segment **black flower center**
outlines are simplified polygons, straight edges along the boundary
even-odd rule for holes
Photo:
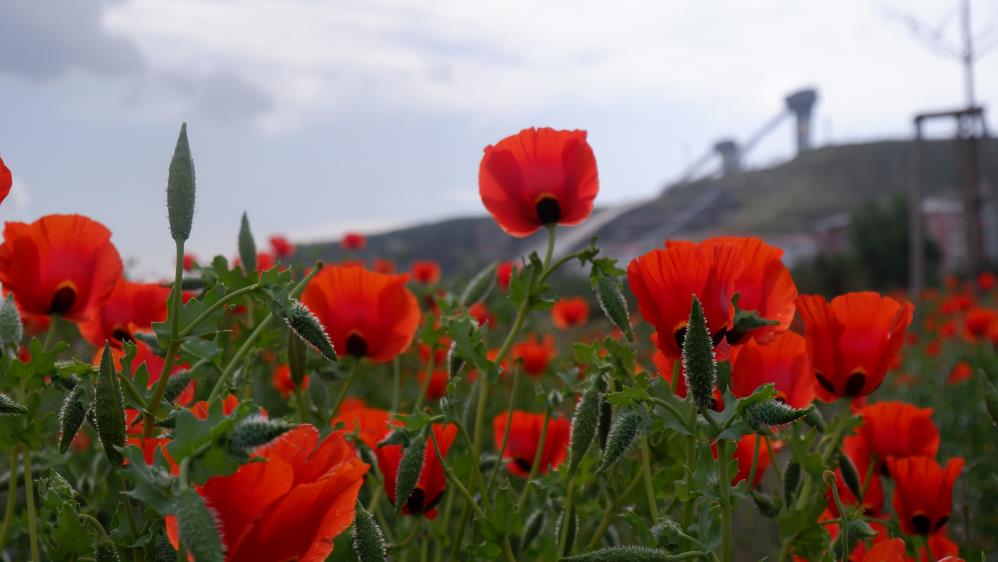
[[[559,222],[562,215],[560,205],[557,200],[550,196],[546,196],[539,200],[536,204],[535,208],[537,213],[538,219],[542,224],[547,225],[555,224]]]
[[[347,353],[351,356],[357,358],[361,358],[366,356],[368,351],[368,347],[365,339],[358,334],[352,333],[347,337],[346,344]]]
[[[526,472],[530,472],[533,466],[532,462],[521,458],[514,458],[514,463],[521,471]]]
[[[53,296],[50,308],[51,314],[63,315],[70,311],[75,303],[77,295],[76,289],[69,285],[65,285],[58,288]]]
[[[858,371],[851,374],[847,379],[844,390],[846,396],[855,397],[859,395],[865,387],[866,377],[864,373]]]
[[[920,513],[913,516],[911,521],[912,525],[918,534],[927,535],[932,529],[932,524],[930,518],[923,514]]]
[[[412,492],[406,503],[406,508],[409,513],[414,514],[420,514],[425,513],[433,509],[440,500],[443,494],[441,493],[427,503],[425,493],[421,488],[417,487]]]
[[[123,342],[127,342],[132,340],[132,337],[130,333],[126,328],[121,327],[117,327],[113,329],[112,334],[113,339]]]
[[[818,382],[822,387],[824,389],[830,393],[835,395],[835,389],[831,382],[820,372],[815,372],[815,375]]]

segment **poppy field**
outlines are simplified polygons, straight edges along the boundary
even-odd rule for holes
[[[993,561],[998,544],[998,354],[998,278],[988,272],[969,279],[952,278],[918,295],[869,291],[823,296],[800,292],[780,249],[752,236],[718,236],[698,241],[666,240],[626,261],[602,254],[596,237],[580,250],[556,257],[558,234],[589,219],[599,192],[597,159],[582,130],[525,129],[485,148],[477,178],[482,204],[506,236],[535,238],[547,249],[468,272],[444,272],[432,256],[415,256],[405,270],[365,250],[366,236],[350,232],[337,243],[344,260],[310,263],[284,236],[256,237],[245,213],[237,234],[238,257],[198,259],[185,246],[197,234],[195,166],[185,124],[168,166],[165,195],[176,275],[167,281],[129,278],[107,225],[78,214],[47,215],[29,223],[6,222],[0,247],[0,466],[5,467],[0,556],[3,560],[252,562],[533,560],[540,561]],[[10,190],[12,162],[0,162],[0,205]]]

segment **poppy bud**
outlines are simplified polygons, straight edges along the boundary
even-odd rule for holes
[[[463,291],[458,302],[463,306],[468,306],[477,302],[483,301],[491,291],[495,283],[495,272],[497,267],[497,263],[492,263],[473,277]]]
[[[753,490],[752,489],[751,496],[757,508],[761,514],[767,517],[774,517],[779,514],[780,508],[777,499],[770,495]]]
[[[254,274],[257,270],[257,255],[255,241],[252,234],[246,211],[242,216],[239,234],[238,235],[238,247],[241,265],[244,271],[248,274]]]
[[[583,554],[562,558],[562,562],[666,562],[677,558],[665,550],[633,545],[622,545],[609,547]]]
[[[214,512],[205,504],[201,496],[192,488],[186,487],[181,489],[177,495],[175,506],[175,514],[177,518],[180,542],[198,562],[224,562],[225,556],[225,548],[220,533],[220,527]]]
[[[544,508],[539,508],[530,514],[527,519],[524,526],[524,531],[521,543],[521,550],[526,551],[532,543],[542,532],[546,522],[546,514]]]
[[[845,533],[840,533],[832,546],[832,551],[836,559],[848,559],[848,553],[851,553],[859,542],[877,535],[876,531],[866,522],[860,519],[850,519],[847,523],[847,529]],[[845,543],[847,538],[848,544]]]
[[[818,408],[811,408],[804,418],[805,423],[823,433],[826,431],[827,427],[826,421]]]
[[[8,352],[13,353],[17,351],[23,337],[23,325],[12,294],[8,294],[0,307],[0,352]]]
[[[595,295],[600,306],[609,321],[623,332],[628,341],[635,341],[631,327],[627,302],[620,289],[620,284],[616,278],[604,276],[599,276],[594,283]]]
[[[787,467],[784,477],[784,500],[787,505],[792,504],[801,479],[801,464],[794,462],[790,462]]]
[[[0,393],[0,415],[19,415],[27,413],[27,408],[4,393]]]
[[[630,450],[642,433],[644,422],[644,413],[640,410],[630,410],[618,415],[611,426],[601,464],[595,473],[600,474],[609,469]]]
[[[359,562],[383,562],[387,560],[387,556],[384,538],[381,528],[370,513],[358,501],[352,534],[353,548]]]
[[[164,398],[169,402],[174,402],[181,393],[185,390],[192,380],[192,373],[188,370],[183,370],[175,373],[169,377],[164,394]]]
[[[288,335],[287,353],[288,359],[288,367],[291,380],[296,388],[300,387],[305,377],[306,349],[303,340],[296,335],[293,330],[289,330]]]
[[[123,397],[118,381],[109,344],[105,341],[105,348],[101,359],[94,403],[94,411],[98,435],[103,446],[108,460],[112,465],[117,466],[122,463],[123,458],[118,448],[124,447],[126,443],[126,421]]]
[[[267,444],[296,426],[285,421],[268,419],[258,415],[251,415],[240,421],[229,436],[227,447],[230,452],[238,456],[245,456],[251,449]]]
[[[421,432],[419,436],[409,442],[405,449],[399,465],[396,483],[395,515],[399,515],[409,499],[418,482],[423,468],[427,439],[425,433]]]
[[[654,525],[650,531],[656,545],[663,548],[673,548],[681,545],[684,534],[679,524],[674,520],[668,517],[664,517],[658,524]]]
[[[95,562],[121,562],[113,543],[109,540],[100,540],[95,549]]]
[[[60,430],[61,434],[59,447],[61,453],[65,453],[85,420],[91,401],[91,396],[89,390],[89,383],[81,381],[67,394],[60,410]]]
[[[682,356],[688,391],[692,398],[695,405],[702,411],[708,411],[713,405],[713,392],[716,376],[716,366],[711,337],[699,298],[694,294],[692,298],[692,302],[687,331],[683,343]]]
[[[588,450],[595,436],[599,420],[600,408],[602,397],[595,382],[590,387],[584,394],[576,406],[572,421],[568,450],[569,466],[569,473],[574,474],[578,469],[585,454]]]
[[[749,425],[757,432],[763,432],[770,426],[787,424],[802,419],[813,406],[807,408],[797,409],[776,400],[769,400],[764,402],[753,404],[745,408],[744,414]]]
[[[189,237],[192,226],[195,202],[195,172],[186,130],[186,122],[181,128],[169,169],[167,188],[167,204],[171,235],[175,241],[186,241]]]
[[[994,424],[998,424],[998,387],[982,374],[982,379],[983,391],[986,408]]]
[[[579,522],[577,513],[574,504],[571,509],[571,513],[568,517],[568,522],[567,535],[565,545],[565,553],[571,552],[576,538]],[[565,522],[565,512],[561,511],[556,521],[555,536],[561,538],[562,526]],[[561,559],[566,561],[566,558]]]
[[[306,305],[296,300],[291,300],[285,319],[286,323],[297,336],[310,345],[330,361],[335,361],[337,357],[332,343],[322,324],[309,309]]]
[[[846,454],[839,454],[839,466],[842,477],[854,498],[863,498],[862,487],[861,480],[856,467],[852,460]]]

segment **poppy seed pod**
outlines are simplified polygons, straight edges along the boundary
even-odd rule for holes
[[[195,202],[195,171],[187,135],[186,122],[181,128],[169,169],[167,188],[167,204],[171,235],[174,240],[178,242],[186,241],[189,237],[192,226]]]

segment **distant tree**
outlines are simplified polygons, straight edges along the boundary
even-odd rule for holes
[[[910,237],[907,198],[899,193],[883,204],[873,201],[867,201],[855,209],[850,215],[849,236],[853,261],[868,288],[881,290],[904,288],[909,284],[909,251]],[[931,285],[937,280],[941,254],[939,247],[934,241],[927,238],[925,242],[926,270]]]

